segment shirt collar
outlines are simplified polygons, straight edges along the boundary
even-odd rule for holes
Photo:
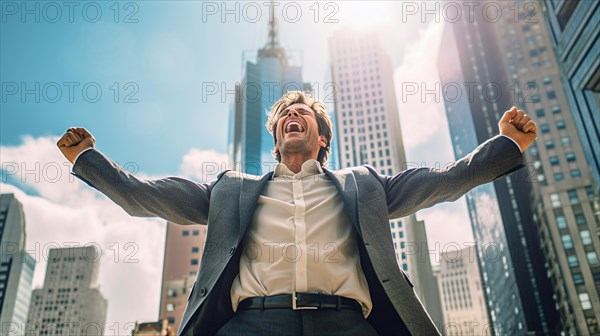
[[[321,165],[319,162],[313,159],[311,159],[304,162],[301,167],[301,171],[296,174],[292,171],[283,163],[278,163],[275,167],[274,173],[272,179],[283,176],[289,177],[300,178],[320,174],[324,173],[323,172]]]

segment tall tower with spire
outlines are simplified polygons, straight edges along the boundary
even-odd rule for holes
[[[267,120],[266,112],[270,110],[271,106],[287,91],[301,90],[310,91],[310,85],[303,83],[302,76],[302,64],[294,64],[287,51],[279,44],[277,24],[274,14],[274,6],[271,6],[271,13],[269,17],[268,40],[264,47],[258,50],[256,59],[244,62],[243,79],[235,88],[235,100],[232,105],[230,113],[229,144],[230,168],[251,174],[260,175],[272,169],[276,163],[271,153],[274,147],[273,138],[265,127]]]

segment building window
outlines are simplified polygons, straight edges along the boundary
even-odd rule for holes
[[[570,173],[571,177],[576,178],[577,178],[581,177],[581,173],[579,169],[574,169],[570,171]]]
[[[561,172],[557,172],[559,173],[555,173],[554,176],[555,181],[558,182],[564,180],[564,174]]]
[[[590,185],[585,187],[587,196],[591,200],[595,199],[594,190],[592,186]]]
[[[177,295],[177,291],[173,289],[168,289],[167,294],[167,296],[172,297],[176,297]]]
[[[555,193],[552,193],[550,196],[552,207],[555,208],[561,207],[561,203],[560,199],[559,194]]]
[[[554,142],[551,140],[546,140],[544,143],[546,148],[548,149],[552,149],[556,146],[554,146]]]
[[[199,230],[193,230],[193,236],[198,236],[199,234]]]
[[[567,226],[566,220],[564,216],[560,215],[561,216],[557,216],[556,219],[558,228],[561,229],[566,228]]]
[[[191,259],[191,265],[198,265],[198,259]]]
[[[198,253],[199,252],[199,248],[197,247],[192,247],[192,253]]]
[[[556,105],[554,107],[553,105],[551,109],[554,114],[557,114],[561,112],[561,110],[560,106]]]
[[[577,225],[584,225],[586,224],[586,220],[584,214],[580,213],[576,214],[575,215],[575,220]]]
[[[551,156],[549,160],[550,160],[550,164],[553,166],[555,166],[559,165],[559,158],[556,156]]]
[[[168,317],[167,320],[168,318],[168,323],[170,324],[174,324],[175,322],[175,318],[173,317]]]
[[[590,265],[597,265],[599,262],[597,255],[595,251],[591,251],[586,253],[586,257]]]
[[[548,91],[547,94],[548,99],[556,99],[556,95],[555,91]]]
[[[567,136],[565,136],[561,138],[561,143],[562,141],[563,146],[569,146],[570,144],[570,138]]]
[[[580,236],[582,240],[583,245],[591,245],[592,243],[592,239],[589,230],[583,230],[581,231],[580,232]]]
[[[576,285],[579,285],[584,284],[584,280],[582,274],[580,273],[573,273],[573,280]]]
[[[182,232],[182,236],[189,236],[189,230],[185,230],[183,231]]]
[[[540,127],[542,133],[544,134],[549,133],[550,129],[548,124],[541,124]]]
[[[566,158],[568,162],[575,162],[576,160],[575,154],[573,152],[570,152],[566,153]]]
[[[561,239],[565,248],[565,249],[569,249],[573,248],[572,240],[570,235],[568,234],[563,234],[562,236],[561,234]]]
[[[572,17],[573,14],[579,3],[578,1],[565,1],[565,2],[560,8],[560,10],[557,14],[557,19],[560,26],[561,30],[564,30],[566,26]]]
[[[560,120],[556,122],[556,125],[557,129],[561,130],[566,128],[566,124],[564,120]]]
[[[584,293],[579,293],[579,299],[583,310],[588,310],[592,308],[588,293],[586,292],[582,292]]]
[[[545,114],[543,109],[537,109],[536,112],[536,116],[539,117],[543,117]]]
[[[578,195],[576,190],[572,189],[571,190],[567,190],[569,191],[567,192],[570,203],[571,204],[579,204],[580,202]]]
[[[579,265],[578,259],[576,255],[575,254],[571,254],[569,255],[568,256],[568,262],[570,267],[578,267]]]
[[[168,303],[166,306],[166,310],[169,312],[171,312],[175,311],[175,305],[171,303]]]
[[[543,83],[546,84],[551,84],[552,82],[552,81],[551,77],[547,76],[543,78]],[[545,47],[543,47],[541,48],[540,49],[540,53],[542,50],[542,48],[544,48],[545,51]]]

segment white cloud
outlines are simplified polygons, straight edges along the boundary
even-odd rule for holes
[[[408,151],[422,144],[426,144],[440,129],[445,123],[443,104],[441,100],[441,89],[435,95],[431,94],[422,97],[425,90],[433,90],[440,82],[436,64],[443,30],[443,23],[432,22],[421,34],[420,38],[405,48],[406,55],[402,63],[395,71],[395,78],[396,94],[400,113],[404,144]]]
[[[100,261],[100,277],[101,291],[109,301],[107,327],[117,323],[121,326],[137,320],[151,320],[156,318],[162,261],[164,221],[157,219],[146,219],[132,218],[108,199],[69,174],[71,165],[63,158],[55,144],[59,137],[48,137],[34,138],[25,136],[21,145],[14,147],[2,146],[2,167],[19,167],[12,177],[22,182],[26,186],[35,190],[41,196],[30,196],[21,191],[18,187],[2,183],[2,193],[12,192],[23,205],[26,220],[27,248],[37,261],[34,277],[34,287],[39,287],[43,285],[48,248],[93,244],[101,249],[103,256]],[[127,255],[138,262],[125,263]],[[140,286],[140,279],[144,279],[143,286]],[[135,303],[136,309],[132,310],[132,303]],[[126,333],[126,329],[119,332]]]
[[[125,335],[130,332],[131,325],[124,327],[128,322],[157,320],[165,236],[165,221],[157,218],[136,218],[129,215],[101,193],[69,174],[71,165],[62,155],[56,146],[57,136],[34,138],[26,135],[19,146],[1,146],[3,171],[12,171],[11,181],[18,185],[0,183],[1,193],[13,193],[23,205],[26,220],[27,248],[37,261],[34,277],[34,287],[42,287],[45,273],[47,249],[59,246],[94,244],[101,249],[103,255],[100,261],[100,277],[101,291],[108,300],[107,331]],[[208,169],[203,169],[202,162],[226,163],[226,155],[212,151],[203,151],[193,148],[182,158],[181,173],[193,179],[210,176]],[[135,175],[141,178],[157,178],[140,172]],[[28,195],[22,189],[35,191],[39,196]]]
[[[436,251],[432,255],[432,263],[439,263],[440,252],[445,252],[468,246],[473,245],[474,241],[471,229],[471,224],[463,197],[452,203],[445,203],[437,205],[433,208],[418,212],[418,218],[425,221],[427,232],[430,251]]]
[[[216,179],[217,174],[227,169],[228,159],[228,155],[212,150],[202,150],[195,148],[191,148],[183,157],[180,167],[180,173],[186,177],[203,182],[210,182]]]

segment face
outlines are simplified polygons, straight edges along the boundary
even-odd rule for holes
[[[308,105],[301,103],[296,103],[286,108],[279,114],[276,132],[277,140],[275,147],[275,151],[281,153],[282,157],[301,153],[312,158],[316,159],[320,148],[326,146],[326,137],[318,134],[318,124],[314,112]]]

